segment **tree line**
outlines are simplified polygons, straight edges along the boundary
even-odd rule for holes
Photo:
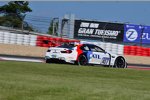
[[[25,13],[30,12],[32,12],[32,10],[29,6],[29,1],[11,1],[6,4],[0,7],[0,26],[13,27],[11,28],[22,29],[32,31],[36,31],[39,29],[36,29],[30,24],[24,20],[27,14]],[[52,21],[49,23],[50,25],[48,29],[48,32],[46,33],[51,34],[53,33],[53,21]]]

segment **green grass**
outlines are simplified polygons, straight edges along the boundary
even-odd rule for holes
[[[150,100],[150,71],[145,71],[130,69],[119,69],[111,68],[84,66],[81,67],[73,65],[55,64],[34,63],[20,62],[0,61],[0,100]]]

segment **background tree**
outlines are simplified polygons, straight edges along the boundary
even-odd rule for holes
[[[6,4],[0,7],[0,16],[1,14],[0,19],[0,25],[5,26],[7,26],[17,28],[22,28],[22,23],[24,23],[24,19],[26,14],[24,13],[31,12],[32,12],[31,8],[27,5],[29,5],[29,2],[27,1],[11,1],[9,2],[7,3],[9,4]],[[26,29],[28,29],[32,30],[32,28],[28,25],[27,24]]]

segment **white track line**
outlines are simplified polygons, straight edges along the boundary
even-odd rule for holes
[[[9,57],[0,57],[0,60],[4,60],[13,61],[21,61],[34,62],[44,62],[44,60],[33,59],[27,58],[21,58]]]

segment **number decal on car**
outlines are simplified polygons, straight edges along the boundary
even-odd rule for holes
[[[111,58],[104,57],[103,56],[102,61],[101,63],[107,65],[110,59]]]

